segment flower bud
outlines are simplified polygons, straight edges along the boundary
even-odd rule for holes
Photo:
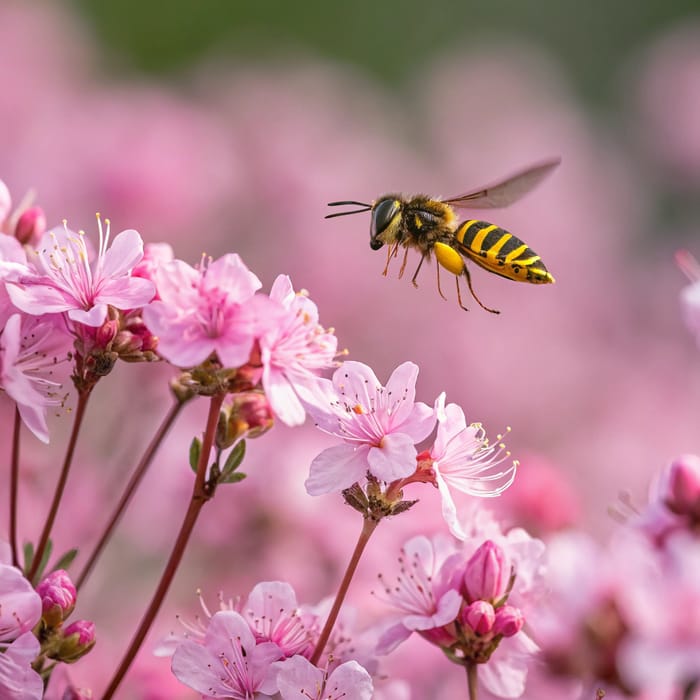
[[[484,600],[476,600],[461,611],[462,623],[478,635],[485,636],[491,632],[496,618],[496,614],[492,605]]]
[[[266,432],[273,426],[274,420],[271,407],[266,396],[259,392],[248,392],[232,396],[226,403],[225,407],[222,411],[217,429],[216,442],[217,446],[224,449],[230,446],[243,435],[249,438],[259,437]]]
[[[494,603],[504,596],[508,590],[511,573],[511,567],[509,559],[504,551],[491,540],[487,540],[474,553],[467,563],[464,574],[464,582],[468,601],[485,600]]]
[[[17,239],[20,243],[33,245],[37,244],[39,240],[46,230],[46,218],[42,209],[36,205],[25,210],[21,215],[17,221],[14,234]]]
[[[42,601],[42,617],[48,627],[55,627],[61,624],[63,620],[67,618],[74,609],[76,601],[76,590],[66,571],[62,570],[57,570],[52,572],[42,580],[35,589]]]
[[[695,519],[700,518],[700,457],[688,454],[676,459],[671,465],[668,471],[668,478],[665,497],[664,501],[669,510],[678,515],[687,515]]]
[[[504,605],[496,611],[495,622],[493,628],[493,633],[505,637],[511,637],[518,633],[522,628],[524,624],[524,618],[519,608],[508,605]]]
[[[95,626],[93,622],[83,620],[79,620],[67,626],[63,632],[63,639],[56,653],[52,658],[68,663],[73,663],[90,651],[96,642],[95,633]]]

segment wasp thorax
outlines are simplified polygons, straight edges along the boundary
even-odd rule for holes
[[[380,249],[385,242],[378,238],[390,225],[395,218],[400,214],[401,204],[398,200],[391,198],[381,200],[373,207],[370,234],[370,245],[373,250]]]

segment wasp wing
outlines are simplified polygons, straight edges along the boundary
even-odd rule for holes
[[[562,161],[559,157],[529,167],[505,179],[474,191],[444,200],[449,205],[459,208],[482,209],[501,208],[506,207],[518,200],[533,189]]]

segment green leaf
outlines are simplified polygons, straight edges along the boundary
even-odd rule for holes
[[[244,459],[246,447],[245,440],[240,440],[233,448],[229,454],[224,465],[222,472],[223,475],[227,475],[235,471],[240,465]]]
[[[196,473],[199,461],[202,446],[200,438],[194,437],[191,443],[189,451],[189,463],[193,471]]]
[[[226,474],[222,474],[217,483],[237,483],[241,481],[248,476],[244,473],[236,471]]]
[[[34,547],[32,542],[26,542],[23,547],[24,561],[24,570],[25,576],[29,571],[33,562],[34,554]]]
[[[78,549],[76,547],[65,552],[58,560],[53,567],[52,570],[53,571],[60,569],[68,569],[78,553]]]

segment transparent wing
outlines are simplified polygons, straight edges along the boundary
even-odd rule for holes
[[[481,209],[501,208],[506,207],[518,200],[533,189],[561,162],[561,158],[554,158],[529,167],[511,176],[504,180],[458,196],[444,200],[448,204],[454,207],[462,208]]]

